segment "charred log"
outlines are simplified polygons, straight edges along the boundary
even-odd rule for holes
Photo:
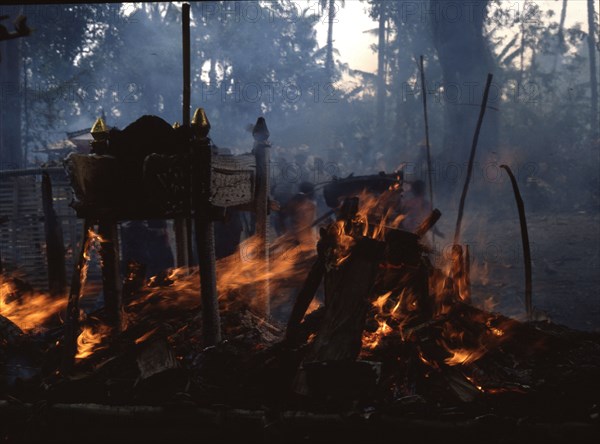
[[[318,361],[336,361],[355,360],[360,352],[362,344],[362,337],[372,289],[377,275],[379,262],[382,257],[382,243],[367,238],[359,239],[353,250],[353,254],[337,268],[329,270],[325,275],[324,283],[325,289],[325,313],[321,326],[317,332],[315,340],[305,358],[305,362]]]

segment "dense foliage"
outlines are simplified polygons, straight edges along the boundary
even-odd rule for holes
[[[271,129],[275,159],[309,161],[322,158],[323,174],[312,179],[325,179],[332,174],[360,173],[394,169],[405,161],[409,174],[424,176],[422,95],[417,62],[420,55],[425,57],[432,151],[439,175],[437,188],[455,191],[455,183],[443,176],[444,166],[466,162],[486,72],[494,73],[494,89],[487,112],[478,159],[482,165],[507,162],[526,172],[526,192],[544,205],[598,207],[598,143],[591,92],[587,32],[580,26],[564,27],[564,12],[568,2],[543,3],[486,0],[457,20],[449,20],[450,4],[467,8],[467,3],[432,0],[428,2],[365,0],[364,9],[381,26],[369,32],[384,37],[373,48],[380,56],[379,73],[359,72],[341,62],[335,48],[336,22],[334,14],[344,5],[329,1],[305,2],[283,0],[276,2],[199,2],[192,5],[192,107],[204,106],[213,125],[212,136],[218,144],[246,152],[251,147],[250,124],[264,114]],[[171,122],[181,120],[182,74],[180,8],[172,3],[40,5],[21,7],[35,33],[19,42],[23,61],[20,68],[22,148],[32,162],[42,160],[35,152],[64,137],[66,132],[89,127],[97,116],[105,112],[109,125],[123,127],[143,114],[157,114]],[[316,25],[329,22],[327,44],[318,47]],[[385,112],[377,113],[378,102]],[[598,26],[597,11],[593,17]]]

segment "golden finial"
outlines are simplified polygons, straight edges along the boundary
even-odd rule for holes
[[[104,140],[108,137],[108,130],[104,121],[100,116],[95,122],[93,126],[92,127],[90,132],[94,139],[95,140],[99,141]]]
[[[203,108],[197,108],[194,114],[191,122],[191,126],[196,129],[197,132],[200,137],[206,137],[209,132],[211,127],[205,112]]]
[[[173,123],[172,128],[175,129],[180,128],[181,124],[180,126],[180,123],[177,121]]]

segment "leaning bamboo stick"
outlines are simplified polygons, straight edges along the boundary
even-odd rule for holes
[[[492,81],[493,76],[490,72],[488,75],[477,124],[473,139],[468,165],[467,174],[460,200],[457,220],[454,237],[454,244],[458,244],[460,240],[460,233],[465,201],[469,185],[471,179],[474,160],[479,136],[488,99],[490,86]]]
[[[531,256],[528,232],[525,213],[524,205],[518,186],[516,179],[508,165],[500,165],[501,168],[505,169],[510,178],[514,193],[519,213],[520,225],[524,257],[525,277],[525,306],[528,320],[532,319],[533,306],[532,305],[532,273]]]
[[[430,202],[430,210],[433,210],[434,206],[433,196],[432,175],[431,156],[430,149],[429,128],[427,108],[427,92],[425,80],[424,65],[424,59],[422,54],[420,57],[420,71],[422,90],[423,105],[424,115],[425,133],[426,147],[427,163],[428,173],[428,179]],[[433,239],[435,239],[435,234],[432,233]]]

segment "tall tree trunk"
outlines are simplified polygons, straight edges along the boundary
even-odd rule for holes
[[[333,25],[335,17],[335,0],[329,0],[328,8],[328,28],[327,41],[326,64],[326,69],[328,81],[332,82],[333,76]]]
[[[393,82],[393,95],[395,98],[395,116],[393,137],[397,144],[402,157],[397,159],[399,164],[400,160],[404,161],[405,152],[403,152],[407,142],[410,139],[406,132],[403,124],[406,117],[403,112],[404,106],[404,99],[405,93],[403,89],[403,83],[405,79],[402,75],[401,51],[404,49],[402,40],[398,31],[395,37],[395,45],[397,54],[394,66],[392,70]]]
[[[556,71],[558,59],[565,49],[564,29],[564,25],[566,17],[567,7],[567,0],[563,0],[560,18],[559,27],[557,33],[558,42],[553,64],[553,72]]]
[[[378,68],[377,91],[377,138],[381,139],[384,127],[385,100],[386,94],[385,66],[386,34],[386,21],[385,6],[382,2],[380,5],[378,38]]]
[[[598,107],[598,85],[596,59],[596,49],[595,26],[594,0],[588,0],[588,44],[589,54],[590,76],[591,98],[591,111],[590,115],[591,135],[593,140],[597,140],[599,136],[599,132],[598,128],[599,124]]]
[[[21,52],[22,38],[0,42],[0,53],[2,57],[0,64],[0,77],[2,84],[2,95],[0,99],[0,170],[21,168],[22,163],[21,134],[21,103],[22,91],[20,83],[21,67]],[[8,8],[4,11],[13,18],[18,15],[15,8]]]
[[[563,2],[561,12],[560,20],[558,33],[561,44],[564,44],[564,32],[563,34],[565,20],[566,18],[567,6],[568,0],[563,0]]]
[[[459,174],[457,180],[453,180],[457,171],[464,172],[470,144],[477,118],[477,107],[480,103],[487,74],[493,70],[493,59],[489,47],[483,34],[488,0],[475,3],[467,1],[458,2],[463,13],[455,20],[445,19],[441,12],[456,8],[456,3],[449,0],[431,0],[431,6],[441,13],[437,14],[440,18],[433,23],[433,37],[442,71],[443,81],[444,126],[443,151],[440,156],[441,178],[449,177],[439,188],[448,192],[454,192],[464,176]],[[492,112],[486,118],[486,122],[482,130],[480,142],[482,152],[496,143],[497,131],[497,114]],[[491,106],[498,94],[494,93],[491,97]],[[473,11],[473,14],[465,14],[464,11]],[[452,174],[444,172],[453,168]]]
[[[30,127],[29,116],[28,85],[27,60],[26,55],[28,46],[22,43],[21,51],[22,63],[22,76],[23,80],[22,95],[23,100],[22,102],[23,108],[22,112],[23,124],[23,138],[21,141],[23,155],[22,166],[26,168],[30,162],[28,161],[29,155],[29,145],[30,137],[29,131]]]

